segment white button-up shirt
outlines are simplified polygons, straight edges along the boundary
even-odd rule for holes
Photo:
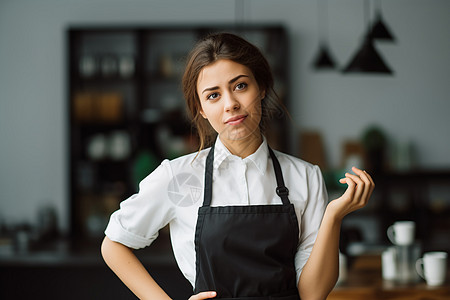
[[[110,239],[135,249],[146,247],[156,239],[160,229],[169,224],[174,255],[180,269],[193,286],[195,282],[196,260],[194,240],[198,209],[203,202],[205,160],[210,149],[205,149],[197,153],[189,154],[173,160],[166,160],[140,183],[139,192],[121,203],[120,209],[112,214],[105,233]],[[275,190],[277,186],[274,170],[265,139],[255,153],[243,159],[230,153],[218,138],[215,144],[215,152],[213,178],[212,206],[245,205],[269,205],[282,203]],[[294,205],[299,227],[299,243],[295,261],[297,280],[312,250],[327,202],[327,195],[320,169],[316,166],[284,153],[274,151],[280,163],[286,187],[289,189],[289,200]]]

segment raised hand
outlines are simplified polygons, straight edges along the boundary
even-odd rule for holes
[[[340,179],[340,183],[349,185],[348,187],[342,196],[332,201],[328,205],[327,210],[332,213],[339,219],[343,219],[346,215],[354,211],[363,207],[367,204],[370,197],[375,187],[373,180],[369,174],[365,171],[359,169],[353,166],[352,170],[356,175],[348,173],[345,174],[345,178]]]

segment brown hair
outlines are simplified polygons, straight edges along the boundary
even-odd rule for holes
[[[266,123],[272,116],[275,111],[280,111],[280,107],[278,97],[273,88],[274,82],[271,70],[267,61],[258,48],[239,36],[229,33],[215,33],[207,36],[196,44],[188,56],[186,67],[182,80],[182,87],[188,110],[194,124],[198,131],[200,142],[199,150],[201,150],[209,145],[215,136],[216,133],[208,122],[200,115],[201,105],[197,91],[197,80],[202,69],[218,60],[223,59],[230,60],[245,66],[251,70],[258,84],[260,89],[265,91],[265,97],[262,102],[262,116],[260,124],[260,130],[263,131]]]

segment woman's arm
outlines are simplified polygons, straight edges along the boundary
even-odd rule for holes
[[[106,263],[112,270],[133,293],[140,299],[145,299],[166,300],[170,298],[153,279],[142,264],[135,255],[131,249],[119,243],[112,241],[107,237],[105,237],[101,247],[101,253]]]
[[[107,237],[105,237],[101,247],[101,253],[106,263],[130,290],[140,299],[164,300],[171,299],[153,279],[135,255],[131,249],[119,243],[112,241]],[[216,296],[216,292],[212,291],[207,291],[191,296],[188,300],[200,300],[213,298]]]
[[[354,168],[353,171],[358,175],[345,174],[346,178],[340,180],[341,183],[347,183],[348,187],[345,193],[339,198],[330,202],[326,208],[318,234],[310,256],[301,273],[298,285],[299,293],[302,300],[309,300],[313,299],[322,300],[326,298],[336,283],[339,273],[339,246],[340,228],[343,218],[349,213],[365,206],[372,193],[375,186],[371,177],[364,171]]]

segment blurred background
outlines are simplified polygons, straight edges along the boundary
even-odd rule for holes
[[[180,84],[186,55],[197,39],[210,32],[228,31],[240,34],[258,46],[264,52],[275,74],[277,92],[291,115],[279,114],[266,132],[273,147],[319,165],[325,178],[330,198],[336,197],[344,191],[337,181],[354,164],[372,172],[378,186],[367,208],[347,216],[343,226],[340,250],[351,257],[385,248],[389,243],[385,233],[390,224],[399,220],[416,221],[416,238],[422,250],[450,250],[450,140],[448,133],[450,126],[450,38],[450,2],[445,0],[346,0],[324,1],[288,0],[220,0],[161,1],[77,0],[0,0],[0,271],[0,296],[10,296],[7,286],[16,288],[32,281],[33,287],[28,292],[45,290],[48,298],[68,290],[75,300],[88,290],[97,298],[126,299],[130,294],[105,267],[99,256],[99,247],[110,213],[118,208],[120,202],[137,191],[137,183],[164,159],[195,151],[197,141],[186,117]],[[142,253],[142,259],[155,267],[155,273],[164,285],[178,279],[184,288],[172,293],[190,291],[173,261],[166,228],[152,253]],[[53,284],[63,280],[62,290],[54,290]],[[97,277],[96,289],[86,274]]]

